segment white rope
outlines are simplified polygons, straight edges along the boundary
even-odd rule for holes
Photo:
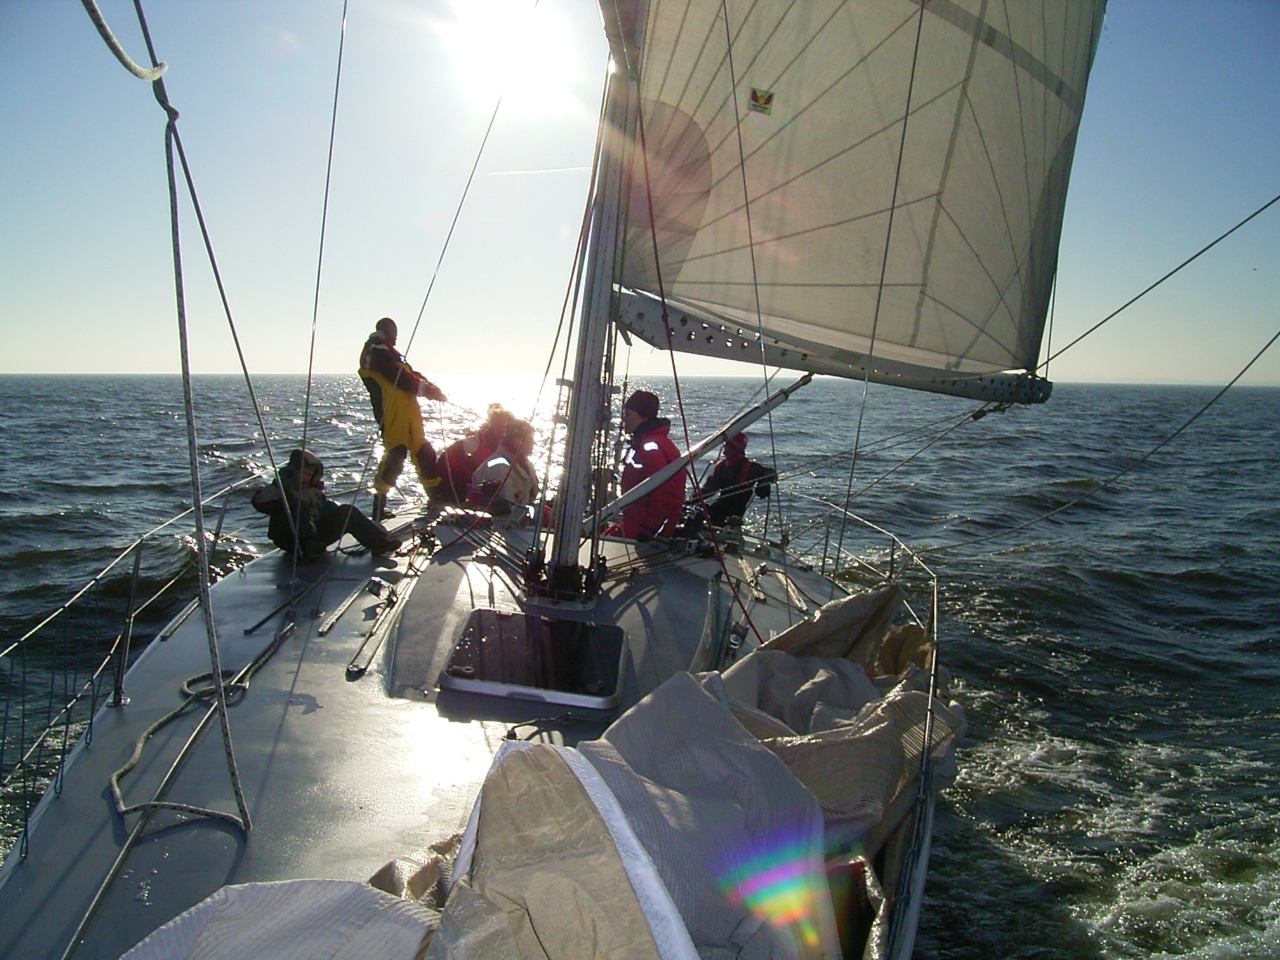
[[[131,58],[119,43],[93,0],[82,0],[82,3],[106,44],[122,65],[135,76],[149,82],[157,81],[167,71],[167,64],[162,62],[150,69],[141,67]]]

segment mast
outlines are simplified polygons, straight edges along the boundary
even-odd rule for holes
[[[566,599],[579,594],[583,583],[579,559],[581,543],[577,534],[588,503],[593,448],[597,432],[609,417],[609,397],[603,380],[605,351],[611,322],[616,257],[621,228],[626,166],[636,118],[636,84],[615,53],[607,89],[601,159],[595,191],[587,257],[586,288],[569,408],[564,472],[557,500],[554,546],[549,573],[553,595]]]

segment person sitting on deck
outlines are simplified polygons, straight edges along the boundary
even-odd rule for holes
[[[770,494],[770,486],[778,480],[775,471],[756,461],[747,458],[745,454],[748,438],[744,433],[737,433],[726,440],[723,449],[723,457],[714,464],[709,478],[702,486],[702,498],[691,502],[698,509],[693,519],[696,527],[705,507],[707,521],[714,526],[740,526],[753,494],[766,499]],[[715,500],[707,501],[711,494],[717,494]]]
[[[437,460],[437,467],[441,480],[440,484],[431,491],[432,500],[442,503],[461,505],[467,502],[472,477],[478,466],[486,462],[502,442],[508,426],[515,417],[500,404],[494,402],[488,409],[486,421],[477,429],[446,447]]]
[[[418,397],[441,401],[447,400],[440,389],[411,367],[396,349],[397,326],[391,318],[385,317],[377,321],[375,331],[368,337],[361,352],[358,372],[367,389],[384,445],[384,454],[375,475],[374,520],[382,520],[386,496],[399,478],[407,456],[411,453],[421,483],[428,492],[440,482],[435,451],[426,438]]]
[[[620,488],[625,493],[679,457],[679,451],[669,437],[671,423],[669,419],[658,417],[660,402],[656,394],[638,389],[624,403],[623,425],[633,438],[625,454]],[[682,469],[656,489],[623,509],[622,518],[604,533],[643,541],[658,536],[671,536],[678,525],[685,497],[686,471]]]
[[[288,463],[277,472],[277,481],[254,492],[251,502],[255,509],[269,517],[268,536],[275,545],[289,555],[297,549],[300,559],[313,560],[322,557],[329,545],[339,540],[345,531],[377,557],[392,554],[402,545],[401,541],[390,536],[385,528],[368,518],[352,505],[341,505],[327,498],[324,491],[323,464],[310,450],[296,449],[291,452]]]
[[[515,506],[531,504],[538,499],[539,486],[535,470],[529,459],[534,449],[534,429],[526,420],[514,419],[508,423],[502,440],[494,451],[475,470],[471,478],[468,500],[469,505],[482,507],[496,516],[508,515]]]

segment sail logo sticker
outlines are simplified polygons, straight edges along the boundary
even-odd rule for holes
[[[773,91],[762,90],[758,88],[753,87],[750,91],[748,106],[749,110],[767,114],[771,113],[774,96]]]

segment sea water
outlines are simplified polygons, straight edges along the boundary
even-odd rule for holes
[[[751,507],[749,525],[774,537],[780,522],[812,530],[825,523],[825,501],[843,503],[919,548],[942,582],[941,655],[970,722],[957,782],[941,797],[917,959],[1192,957],[1219,960],[1280,957],[1280,805],[1274,797],[1280,746],[1278,627],[1280,620],[1280,389],[1231,390],[1166,446],[1150,452],[1206,407],[1213,389],[1060,384],[1049,404],[968,419],[978,403],[871,388],[819,379],[752,430],[749,455],[772,462],[782,477],[777,498]],[[0,650],[53,610],[138,536],[191,503],[182,384],[174,377],[9,377],[0,377]],[[362,386],[354,376],[328,376],[311,385],[297,377],[257,378],[262,425],[239,377],[196,377],[197,454],[204,496],[270,468],[262,426],[277,461],[303,441],[325,460],[331,493],[367,488],[375,432]],[[428,430],[438,446],[477,424],[489,402],[500,401],[550,433],[556,397],[531,381],[441,377],[451,404],[429,405]],[[759,385],[749,380],[632,381],[660,392],[678,444],[721,425]],[[269,548],[243,490],[229,498],[214,566],[223,572]],[[191,558],[194,542],[189,522],[154,537],[145,550],[140,592],[159,587]],[[148,610],[152,632],[184,598]],[[839,548],[851,553],[874,548],[853,534]]]

